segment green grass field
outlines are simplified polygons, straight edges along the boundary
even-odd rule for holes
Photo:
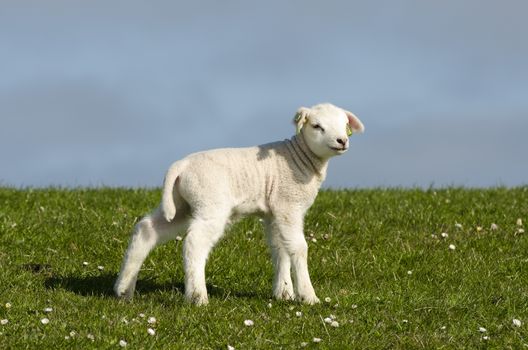
[[[128,349],[227,349],[229,345],[237,349],[434,349],[528,349],[528,233],[522,233],[528,220],[528,186],[514,189],[372,190],[322,191],[307,217],[305,231],[309,244],[309,263],[313,284],[322,303],[313,307],[271,300],[272,268],[261,225],[257,219],[247,219],[232,227],[210,257],[206,274],[211,304],[205,307],[195,307],[184,303],[181,241],[174,241],[157,249],[147,259],[140,274],[136,296],[132,303],[116,300],[111,293],[132,226],[139,218],[157,205],[161,194],[158,190],[104,189],[78,190],[44,189],[40,190],[0,188],[0,336],[0,349],[120,348],[120,340],[126,341]],[[338,328],[324,322],[330,316],[338,322]],[[244,320],[253,320],[254,326],[244,326]],[[148,317],[156,317],[156,323],[148,324]],[[147,334],[148,327],[156,331],[154,335]]]

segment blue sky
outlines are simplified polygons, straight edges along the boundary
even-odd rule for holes
[[[159,186],[169,164],[189,153],[211,148],[249,146],[287,138],[295,132],[291,120],[297,108],[327,101],[353,111],[366,125],[366,133],[352,138],[350,152],[331,161],[326,187],[346,187],[455,185],[474,186],[515,185],[527,184],[528,116],[528,2],[519,0],[493,1],[270,1],[255,3],[244,1],[43,1],[5,0],[0,6],[0,184],[16,186]]]

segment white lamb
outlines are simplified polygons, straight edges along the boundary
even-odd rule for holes
[[[308,304],[319,303],[310,279],[307,262],[307,245],[303,231],[303,223],[305,214],[314,201],[322,182],[325,178],[329,158],[342,154],[349,148],[348,137],[354,132],[364,132],[364,126],[354,114],[330,104],[320,104],[310,108],[300,107],[294,119],[298,134],[287,140],[248,148],[217,149],[193,154],[172,164],[165,177],[161,206],[151,214],[146,216],[136,226],[114,288],[117,297],[132,298],[139,270],[146,257],[154,247],[175,238],[179,234],[187,232],[183,247],[183,255],[185,275],[185,296],[188,301],[200,305],[208,303],[205,276],[206,260],[211,250],[223,235],[226,225],[247,214],[258,214],[263,219],[274,266],[273,296],[282,300],[298,300]],[[292,267],[295,284],[295,292],[290,273]]]

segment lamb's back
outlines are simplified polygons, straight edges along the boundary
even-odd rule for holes
[[[304,180],[298,170],[285,141],[281,141],[253,147],[243,148],[227,148],[210,150],[193,154],[185,158],[186,167],[180,178],[180,190],[183,197],[194,207],[226,207],[233,208],[234,212],[242,215],[257,212],[266,213],[291,208],[292,204],[304,212],[313,203],[320,184],[315,178],[309,181]]]
[[[239,207],[241,212],[268,211],[266,202],[268,186],[276,175],[276,164],[274,156],[262,156],[262,146],[244,148],[230,148],[216,149],[192,154],[184,159],[186,166],[180,177],[180,194],[193,206],[207,206],[211,205],[220,206]],[[269,152],[275,152],[269,148]]]

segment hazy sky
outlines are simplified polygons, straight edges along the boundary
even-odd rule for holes
[[[331,161],[326,187],[342,187],[460,185],[470,186],[515,185],[528,184],[528,2],[524,0],[362,1],[169,1],[44,1],[4,0],[0,2],[0,185],[25,186],[99,186],[159,186],[169,164],[189,153],[216,147],[249,146],[287,138],[295,132],[291,120],[297,108],[328,101],[352,111],[365,123],[367,133],[352,137],[350,152]]]

